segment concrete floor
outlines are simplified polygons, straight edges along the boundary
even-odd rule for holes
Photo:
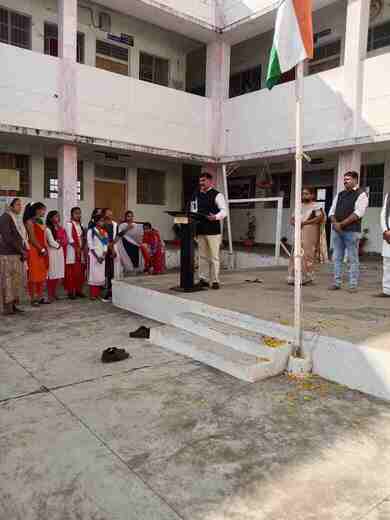
[[[389,520],[390,513],[390,405],[317,378],[302,383],[283,376],[255,384],[244,383],[185,358],[152,346],[143,340],[130,340],[127,333],[142,324],[158,325],[101,303],[63,301],[37,309],[30,309],[21,317],[0,319],[0,520],[7,520],[318,520]],[[100,351],[107,346],[125,346],[133,358],[107,367],[99,362]]]
[[[347,340],[356,343],[363,343],[378,348],[390,343],[390,300],[373,297],[381,291],[382,266],[380,262],[370,261],[362,264],[360,285],[358,293],[351,295],[346,289],[338,291],[329,291],[328,287],[332,282],[331,265],[317,267],[316,284],[303,287],[303,323],[305,331],[311,331]],[[264,268],[262,269],[232,272],[223,271],[221,277],[222,286],[220,291],[206,291],[191,293],[180,293],[179,297],[204,302],[210,305],[233,310],[258,317],[265,320],[293,326],[294,301],[293,288],[286,283],[287,271],[284,267],[275,269]],[[152,288],[159,291],[168,293],[170,288],[178,284],[178,273],[172,273],[157,277],[145,277],[129,278],[129,282]],[[247,282],[257,278],[261,280],[261,284]]]

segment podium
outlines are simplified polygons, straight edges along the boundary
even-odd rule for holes
[[[207,217],[201,214],[189,212],[177,211],[167,211],[166,213],[174,218],[174,223],[181,226],[180,239],[181,244],[180,257],[180,282],[178,287],[172,289],[181,292],[194,292],[204,290],[194,285],[194,240],[196,229],[196,224]]]

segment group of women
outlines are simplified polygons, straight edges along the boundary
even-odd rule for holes
[[[40,202],[26,205],[22,218],[22,201],[16,197],[11,202],[5,213],[0,216],[0,312],[7,314],[22,312],[19,306],[25,287],[28,288],[32,306],[38,306],[58,300],[57,289],[62,283],[70,299],[84,296],[82,291],[86,278],[90,287],[90,297],[97,300],[102,294],[102,290],[107,289],[103,299],[111,299],[111,279],[120,277],[125,273],[137,272],[141,271],[152,274],[162,274],[165,269],[165,247],[159,233],[149,223],[141,224],[134,223],[134,213],[128,210],[122,223],[118,224],[112,219],[112,210],[96,208],[93,212],[87,230],[81,226],[81,208],[72,208],[70,221],[65,227],[61,226],[59,211],[51,211],[46,215],[46,206]],[[47,298],[43,295],[47,288]]]

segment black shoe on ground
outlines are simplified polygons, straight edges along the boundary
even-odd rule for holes
[[[379,298],[390,298],[390,294],[388,294],[381,292],[383,293],[380,293],[373,295],[374,297]]]
[[[196,287],[201,288],[209,288],[210,286],[209,282],[206,281],[202,279],[200,279],[198,283],[197,282]]]
[[[82,293],[76,293],[76,298],[86,298],[86,296]]]
[[[212,285],[212,289],[215,290],[221,289],[220,288],[220,284],[216,282],[215,281]]]
[[[13,312],[16,313],[24,313],[25,311],[19,308],[14,304],[13,307]]]
[[[129,353],[125,351],[125,349],[118,348],[114,347],[111,347],[104,350],[101,357],[101,361],[104,363],[108,363],[120,361],[127,359],[130,357]]]
[[[77,296],[76,298],[76,295],[72,294],[69,294],[68,297],[70,300],[76,300]]]
[[[340,290],[341,288],[341,286],[339,285],[334,284],[332,285],[327,289],[331,291]]]
[[[150,329],[144,326],[140,326],[137,330],[134,331],[129,333],[129,337],[131,338],[148,339],[150,338]]]

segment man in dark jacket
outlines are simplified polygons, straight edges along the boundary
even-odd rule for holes
[[[222,193],[218,192],[213,185],[213,177],[206,167],[203,169],[199,179],[199,190],[194,195],[191,202],[191,210],[205,216],[204,220],[200,221],[197,226],[197,238],[199,258],[199,286],[206,288],[211,285],[212,289],[219,289],[220,285],[219,273],[220,271],[220,248],[222,240],[222,231],[221,222],[227,215],[226,201]]]
[[[343,273],[343,267],[345,252],[347,253],[350,266],[349,277],[349,292],[356,292],[359,279],[359,242],[361,234],[361,221],[365,213],[368,206],[368,198],[366,193],[358,187],[359,175],[356,171],[350,171],[344,174],[344,184],[345,190],[338,193],[333,202],[329,215],[332,223],[333,237],[334,282],[329,290],[337,290],[341,288]]]

